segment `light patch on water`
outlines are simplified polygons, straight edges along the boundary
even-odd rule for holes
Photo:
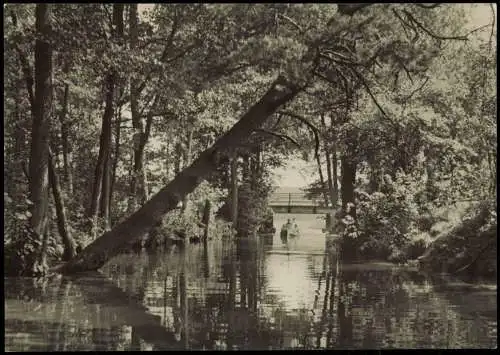
[[[266,273],[268,276],[268,283],[269,291],[283,297],[288,308],[292,309],[309,308],[313,306],[315,294],[309,291],[315,288],[314,281],[308,276],[307,259],[301,256],[269,255],[266,267]]]

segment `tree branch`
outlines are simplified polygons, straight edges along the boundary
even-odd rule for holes
[[[428,77],[426,77],[426,78],[422,84],[416,89],[414,90],[404,99],[405,101],[411,99],[415,93],[416,93],[421,90],[426,85],[430,78]]]
[[[436,35],[435,33],[423,26],[423,24],[416,19],[411,13],[406,10],[402,10],[408,17],[412,23],[413,23],[419,28],[427,34],[433,38],[440,40],[461,40],[466,41],[468,40],[467,36],[444,36]]]
[[[144,132],[142,145],[145,146],[150,136],[153,119],[154,116],[152,110],[156,107],[159,97],[158,93],[155,97],[154,101],[148,113],[146,123],[145,130]]]
[[[414,84],[413,78],[411,77],[409,69],[406,66],[402,58],[397,55],[395,55],[395,57],[405,72],[412,85]]]
[[[177,31],[179,24],[179,18],[178,13],[176,8],[174,12],[174,17],[171,30],[168,37],[167,42],[167,43],[163,52],[160,60],[162,61],[166,60],[168,54],[168,50],[169,50],[173,43],[173,39]]]
[[[378,102],[378,101],[375,96],[372,92],[366,81],[362,75],[358,73],[355,69],[351,68],[362,84],[373,101],[374,103],[382,114],[389,122],[396,127],[399,127],[399,124],[398,124],[389,117],[385,111]]]
[[[300,144],[292,138],[287,135],[281,134],[264,129],[256,129],[255,132],[258,132],[268,134],[281,139],[282,140],[287,140],[289,141],[299,148],[301,148]]]
[[[142,117],[144,116],[144,112],[145,110],[154,99],[155,104],[156,103],[156,99],[158,95],[159,94],[152,94],[154,95],[150,95],[150,96],[146,101],[146,102],[143,106],[139,111],[139,115]],[[153,107],[152,105],[149,111],[151,111]]]
[[[492,15],[491,31],[489,41],[490,52],[492,48],[492,39],[494,35],[496,20],[495,7],[494,9],[493,4],[490,3],[490,8]]]
[[[294,20],[287,16],[282,14],[278,14],[279,17],[284,19],[291,24],[300,31],[301,34],[305,33],[301,26],[297,24]]]
[[[439,7],[442,4],[440,3],[437,3],[433,4],[415,4],[416,6],[426,9],[431,9]]]
[[[308,120],[304,117],[295,113],[288,111],[278,111],[279,114],[286,115],[288,116],[296,119],[308,126],[313,133],[314,134],[315,142],[315,156],[319,156],[319,148],[320,144],[319,133],[318,129]]]
[[[272,128],[272,130],[275,130],[278,126],[281,121],[282,117],[283,117],[282,115],[278,115],[277,118],[276,122],[275,123]]]
[[[493,23],[490,23],[479,27],[474,29],[469,32],[468,32],[466,36],[467,36],[474,33],[482,30],[491,26],[492,27],[492,31],[495,31],[493,30],[494,26],[494,21],[493,19]]]

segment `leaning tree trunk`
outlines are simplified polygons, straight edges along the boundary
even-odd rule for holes
[[[78,256],[62,267],[62,271],[68,273],[99,269],[112,257],[120,253],[123,247],[136,241],[150,230],[152,226],[160,222],[164,215],[175,208],[180,200],[190,193],[213,172],[217,169],[220,159],[226,159],[235,153],[235,148],[248,139],[252,132],[263,124],[279,107],[293,99],[302,90],[282,77],[279,77],[259,101],[225,134],[209,149],[201,153],[197,159],[188,167],[179,173],[173,180],[126,220],[119,224],[96,240],[83,250]]]
[[[63,242],[64,247],[63,260],[67,261],[76,256],[76,246],[68,227],[64,202],[62,197],[60,185],[59,181],[58,176],[55,170],[55,165],[53,157],[49,150],[49,180],[51,187],[54,199],[56,209],[57,219],[57,224],[59,233]]]
[[[31,149],[29,167],[29,177],[30,199],[33,203],[31,207],[31,215],[30,223],[32,231],[42,242],[42,249],[37,257],[33,258],[32,263],[29,267],[33,273],[43,272],[46,262],[46,244],[43,240],[47,225],[48,201],[49,194],[48,177],[48,157],[49,124],[52,101],[51,89],[52,85],[51,79],[52,75],[52,49],[48,37],[50,33],[50,4],[36,4],[36,26],[37,38],[35,46],[35,98],[33,110],[33,121],[31,137]]]

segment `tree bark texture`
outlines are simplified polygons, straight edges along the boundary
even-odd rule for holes
[[[328,206],[328,200],[329,202],[328,194],[326,190],[326,187],[323,173],[321,164],[320,155],[318,154],[315,155],[318,170],[322,192],[321,194],[322,194],[324,200],[325,206]]]
[[[231,170],[230,177],[231,175],[231,220],[233,224],[233,228],[237,226],[238,211],[238,179],[237,170],[238,162],[237,157],[234,157],[231,162],[230,166]]]
[[[31,217],[30,222],[32,230],[38,238],[42,241],[47,227],[49,187],[48,174],[48,160],[49,156],[48,145],[49,136],[50,116],[52,101],[51,89],[52,85],[51,77],[52,67],[52,48],[47,38],[50,33],[50,4],[36,4],[36,31],[38,36],[35,45],[35,97],[33,111],[33,120],[31,138],[31,146],[29,168],[29,183],[30,199],[33,203],[31,207]],[[34,262],[37,262],[44,266],[46,257],[45,253],[46,243],[43,241],[39,259]]]
[[[105,110],[103,115],[100,139],[100,147],[95,171],[89,216],[92,221],[92,226],[91,231],[93,239],[97,222],[97,218],[99,210],[99,204],[102,198],[101,198],[104,176],[106,171],[106,167],[109,163],[109,158],[111,139],[111,126],[113,114],[113,103],[114,93],[115,75],[111,73],[106,76],[106,99]]]
[[[147,142],[148,128],[151,124],[152,116],[148,116],[148,122],[145,129],[143,124],[139,102],[141,93],[140,82],[135,78],[131,78],[130,83],[130,104],[131,108],[132,124],[134,131],[134,162],[131,185],[131,196],[129,208],[131,212],[135,211],[138,205],[141,206],[148,200],[148,194],[144,158],[144,154],[145,146]],[[130,4],[129,19],[130,45],[131,51],[136,48],[138,40],[138,4]]]
[[[195,128],[191,127],[188,134],[186,148],[184,152],[184,157],[185,167],[189,166],[190,163],[191,165],[192,148],[193,138],[194,129]],[[182,211],[184,214],[187,213],[188,209],[187,209],[189,202],[189,195],[185,195],[182,206]]]
[[[54,199],[57,217],[57,222],[58,230],[62,240],[64,247],[63,260],[67,261],[76,256],[76,245],[73,239],[69,230],[66,216],[66,212],[62,195],[58,176],[55,170],[55,165],[53,157],[49,149],[49,179]]]
[[[332,147],[333,145],[331,141],[331,137],[327,135],[324,139],[324,150],[326,162],[327,170],[327,182],[328,186],[329,198],[333,208],[335,208],[337,204],[338,196],[338,185],[336,189],[335,186],[338,183],[335,181],[333,176],[336,171],[336,155],[334,160],[332,154]],[[323,129],[326,135],[327,126],[326,125],[325,118],[322,114],[321,121]],[[332,163],[335,163],[335,166],[332,166]],[[336,180],[336,173],[335,175],[335,180]]]
[[[61,125],[61,130],[62,148],[64,167],[64,176],[67,190],[69,194],[73,194],[73,183],[72,164],[71,147],[69,141],[69,125],[67,120],[69,101],[69,84],[65,84],[63,97],[62,104],[62,108],[59,116],[59,120]],[[67,73],[69,72],[69,65],[66,64],[64,68],[64,72]]]
[[[337,153],[337,149],[336,142],[332,142],[331,150],[332,168],[333,191],[333,201],[334,207],[336,207],[338,203],[339,192],[338,177],[338,166]]]
[[[346,212],[348,203],[355,204],[355,192],[354,194],[356,175],[356,164],[353,158],[352,149],[351,145],[349,143],[348,149],[346,153],[342,155],[341,160],[341,171],[342,175],[341,180],[341,188],[342,208],[344,212]],[[349,214],[355,218],[355,209],[353,208]]]
[[[109,172],[111,141],[112,120],[114,113],[114,100],[116,73],[115,69],[110,69],[110,72],[106,75],[105,82],[105,107],[102,121],[102,125],[100,139],[100,147],[95,172],[89,216],[92,222],[91,227],[92,238],[94,239],[97,225],[97,218],[99,211],[99,203],[109,203],[109,183],[104,183],[105,177]],[[124,4],[113,4],[114,36],[119,38],[123,36],[123,18]],[[107,191],[102,191],[104,186]],[[109,209],[109,206],[103,209]]]
[[[114,153],[114,157],[113,161],[111,181],[110,188],[110,204],[114,203],[113,202],[113,195],[115,187],[116,179],[116,173],[120,155],[121,124],[122,116],[121,117],[122,108],[120,105],[115,112],[115,136]]]

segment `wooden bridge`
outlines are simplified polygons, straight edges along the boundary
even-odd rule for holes
[[[269,205],[275,213],[308,213],[306,214],[315,213],[328,213],[328,208],[323,205],[318,201],[309,199],[306,197],[305,193],[299,192],[276,192],[271,195]]]

